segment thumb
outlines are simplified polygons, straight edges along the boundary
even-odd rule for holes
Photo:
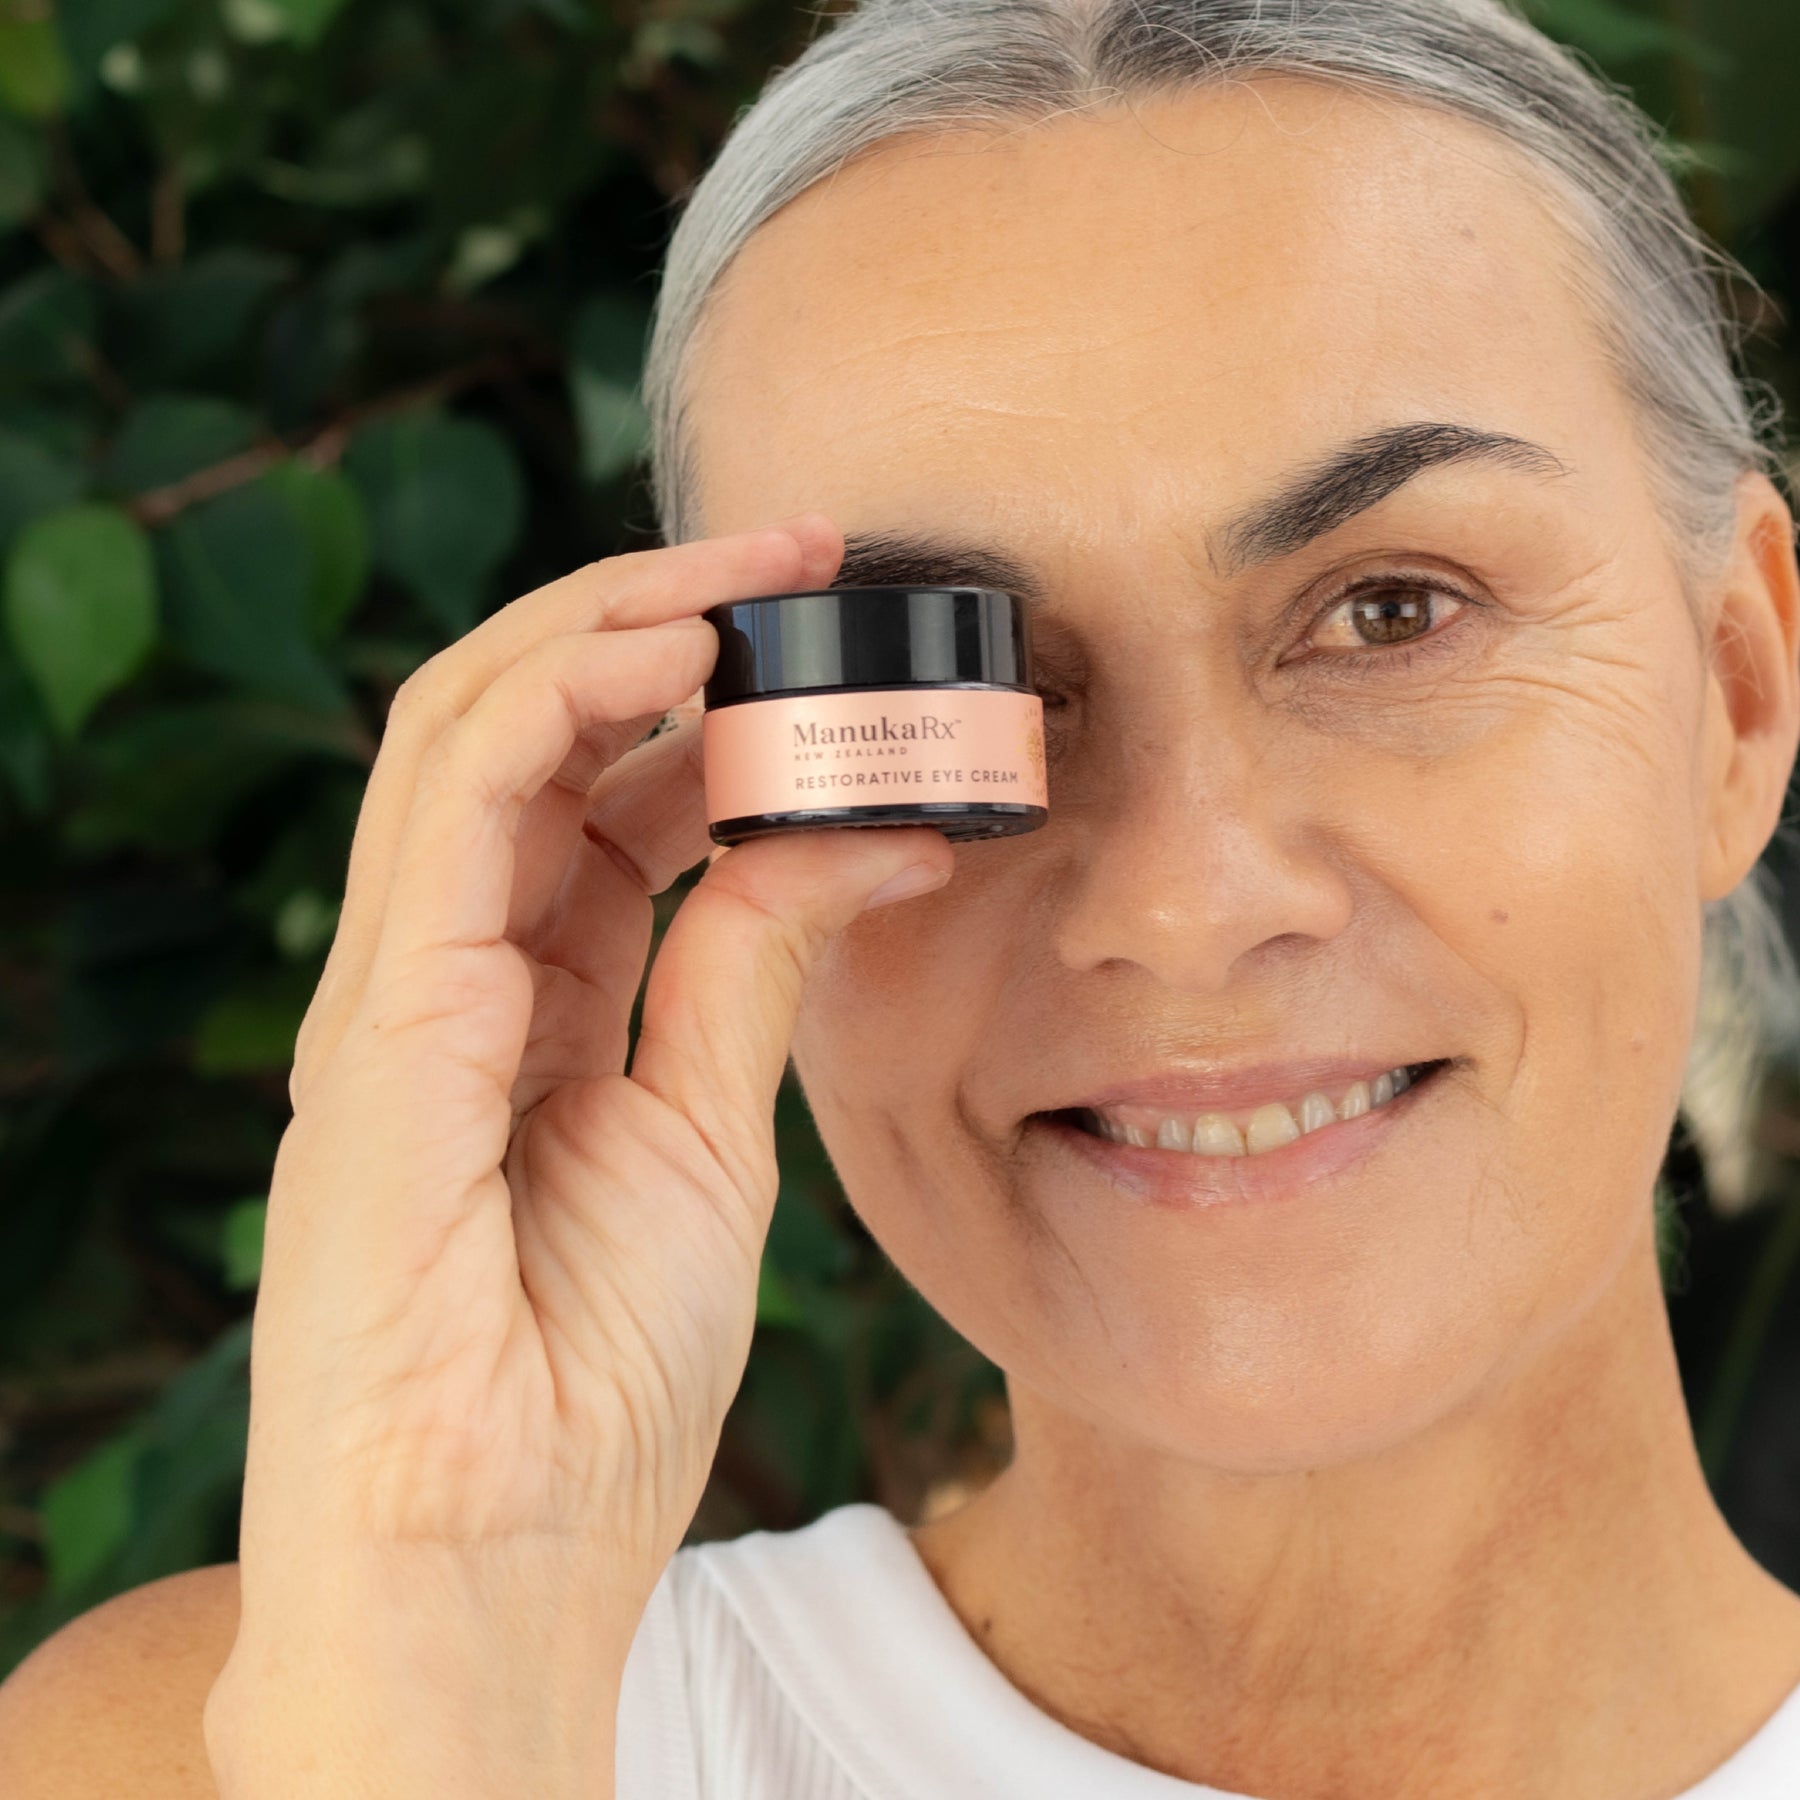
[[[954,851],[940,832],[922,826],[779,833],[732,847],[712,862],[670,920],[649,972],[630,1077],[689,1118],[731,1181],[760,1212],[774,1201],[773,1117],[776,1094],[785,1069],[806,979],[829,940],[867,908],[940,888],[954,870]]]

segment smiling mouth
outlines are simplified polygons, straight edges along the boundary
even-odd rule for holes
[[[1369,1080],[1359,1080],[1338,1091],[1316,1090],[1288,1101],[1275,1101],[1248,1110],[1193,1113],[1142,1106],[1068,1108],[1041,1115],[1107,1141],[1147,1148],[1162,1148],[1207,1158],[1253,1157],[1271,1152],[1325,1127],[1391,1106],[1400,1096],[1428,1082],[1455,1059],[1443,1058],[1401,1066]]]

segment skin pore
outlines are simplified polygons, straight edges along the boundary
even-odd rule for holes
[[[1553,1793],[1571,1800],[1658,1800],[1723,1762],[1800,1680],[1800,1603],[1741,1550],[1711,1501],[1692,1446],[1658,1282],[1650,1206],[1692,1027],[1704,906],[1746,875],[1774,829],[1800,726],[1793,527],[1771,484],[1746,476],[1732,557],[1689,606],[1629,409],[1566,274],[1573,249],[1502,142],[1455,118],[1286,78],[1005,128],[889,141],[810,189],[755,233],[719,289],[689,377],[705,533],[818,507],[847,535],[920,534],[1016,559],[1045,591],[1037,626],[1052,817],[1035,835],[959,846],[947,888],[860,919],[829,947],[807,991],[793,1058],[846,1192],[904,1274],[1009,1376],[1017,1455],[989,1491],[913,1538],[949,1603],[1004,1673],[1045,1710],[1108,1748],[1185,1779],[1282,1800]],[[1336,1172],[1244,1205],[1158,1203],[1119,1179],[1047,1114],[1135,1076],[1363,1052],[1379,1067],[1453,1058]],[[1440,460],[1306,541],[1248,561],[1227,525],[1349,443],[1414,423],[1506,434],[1549,454]],[[1348,587],[1412,603],[1400,642],[1366,635]],[[866,557],[843,580],[952,579],[951,570]]]

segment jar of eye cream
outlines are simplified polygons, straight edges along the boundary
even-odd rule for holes
[[[706,809],[711,838],[726,845],[774,832],[847,826],[930,825],[954,842],[1033,831],[1048,819],[1042,700],[1032,687],[1028,617],[1019,598],[987,587],[834,587],[731,601],[705,609],[721,644],[713,674],[705,685],[702,725]]]

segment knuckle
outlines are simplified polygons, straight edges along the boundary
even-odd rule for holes
[[[298,1112],[308,1091],[311,1087],[321,1060],[317,1030],[304,1022],[297,1037],[294,1058],[288,1074],[287,1089],[291,1111]]]
[[[648,569],[654,569],[664,557],[663,548],[659,546],[642,549],[622,551],[595,560],[585,566],[583,573],[597,581],[611,583],[629,578]]]
[[[287,1083],[291,1109],[297,1112],[305,1092],[313,1085],[321,1064],[328,1059],[335,1040],[333,1027],[341,1017],[341,1008],[335,997],[341,981],[334,958],[329,960],[297,1029],[294,1054]]]
[[[730,857],[710,867],[701,885],[729,898],[756,916],[765,936],[766,952],[777,970],[796,981],[801,981],[833,936],[826,926],[806,913],[789,913],[774,905],[749,882],[730,872]]]
[[[479,716],[471,713],[445,717],[413,764],[410,812],[421,803],[445,790],[460,791],[466,782],[470,769],[480,767],[481,727]]]
[[[447,676],[441,654],[430,659],[405,678],[395,692],[388,711],[388,728],[413,736],[433,734],[447,719],[450,711],[445,695]]]

